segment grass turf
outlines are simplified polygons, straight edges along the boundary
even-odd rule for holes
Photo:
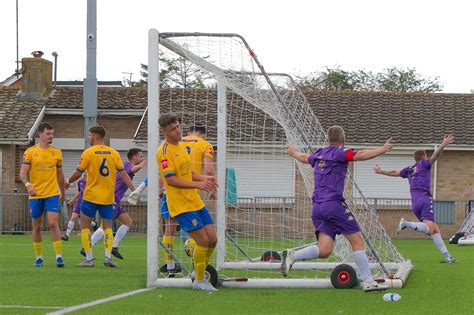
[[[188,289],[158,289],[82,310],[77,314],[187,314],[192,313],[221,314],[225,312],[233,314],[291,314],[295,313],[364,314],[474,314],[474,292],[471,287],[474,280],[474,247],[462,247],[455,245],[448,245],[449,251],[461,261],[457,264],[448,264],[440,263],[442,257],[430,240],[395,241],[395,244],[404,257],[411,259],[415,267],[404,289],[388,291],[399,293],[403,298],[398,302],[384,302],[380,292],[365,293],[361,290],[306,289],[222,289],[215,293],[196,292]],[[95,268],[76,268],[72,266],[83,258],[79,256],[80,242],[78,237],[72,237],[69,242],[64,242],[64,253],[66,268],[60,269],[55,266],[53,251],[49,236],[44,237],[43,248],[46,264],[41,268],[33,268],[33,250],[30,236],[0,236],[0,314],[42,314],[55,309],[34,309],[6,308],[1,306],[12,305],[62,307],[80,304],[145,287],[146,267],[146,251],[145,236],[127,236],[120,249],[126,260],[118,261],[120,269],[104,269],[101,258],[97,260]],[[96,257],[102,257],[102,247],[98,246],[95,250]]]

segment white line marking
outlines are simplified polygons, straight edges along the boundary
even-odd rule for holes
[[[0,305],[0,308],[13,308],[30,309],[62,309],[65,307],[56,307],[50,306],[52,307],[46,306],[36,306],[18,305]]]
[[[108,302],[123,298],[137,294],[149,291],[154,289],[156,288],[146,288],[144,289],[140,289],[116,295],[110,297],[97,300],[82,304],[65,308],[55,312],[51,312],[46,314],[47,315],[60,315],[65,314],[82,309],[94,306],[101,304],[108,303]]]
[[[32,261],[34,261],[34,257],[30,255],[26,256],[8,256],[0,255],[0,259],[5,258],[31,258]],[[63,259],[71,260],[69,259],[74,260],[81,261],[81,258],[84,259],[83,256],[63,256],[62,255]],[[148,260],[145,258],[128,258],[128,257],[125,259],[130,260],[137,261],[141,261]],[[43,255],[43,259],[50,259],[55,260],[55,256],[51,256]],[[100,258],[95,257],[93,258],[99,260],[102,259],[102,255]]]

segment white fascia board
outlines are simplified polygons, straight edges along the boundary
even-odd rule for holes
[[[83,138],[54,138],[53,143],[54,146],[62,150],[85,150],[85,145]],[[115,149],[119,151],[126,151],[131,148],[136,147],[136,144],[134,144],[133,139],[110,139],[110,146]],[[145,150],[146,152],[146,147]]]
[[[142,116],[145,110],[146,109],[122,109],[112,110],[109,109],[105,110],[98,110],[98,116]],[[54,108],[53,108],[46,108],[45,113],[49,115],[83,115],[83,110],[81,109]]]

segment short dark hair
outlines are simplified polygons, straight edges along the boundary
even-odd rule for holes
[[[201,125],[190,125],[189,127],[189,131],[192,132],[199,132],[203,134],[206,134],[206,127]]]
[[[418,150],[414,152],[414,158],[416,162],[417,162],[423,159],[426,154],[426,151],[424,150]]]
[[[140,150],[142,149],[136,148],[132,148],[127,151],[127,156],[128,160],[130,160],[137,154],[144,151]]]
[[[105,138],[106,132],[105,128],[104,127],[100,125],[97,125],[90,128],[89,127],[89,132],[92,133],[93,133],[99,136],[103,139]]]
[[[41,125],[40,123],[37,129],[37,132],[44,132],[45,128],[47,130],[51,130],[54,129],[52,125],[50,123],[46,122],[42,122]]]
[[[174,123],[178,123],[179,121],[178,116],[174,114],[164,114],[160,116],[158,121],[161,128],[164,128]]]

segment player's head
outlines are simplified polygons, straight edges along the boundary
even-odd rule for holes
[[[165,114],[160,116],[159,121],[159,125],[163,133],[166,140],[176,143],[181,140],[182,136],[181,134],[181,130],[179,120],[177,115],[171,114]]]
[[[188,131],[188,135],[192,135],[205,139],[206,135],[206,127],[201,125],[190,125]]]
[[[332,145],[336,146],[340,146],[345,144],[345,133],[343,128],[335,125],[335,126],[330,126],[327,132],[328,140],[329,144]]]
[[[414,152],[414,158],[416,162],[421,161],[419,160],[424,160],[428,159],[428,158],[427,154],[425,150],[418,150]]]
[[[54,136],[54,129],[52,125],[46,122],[43,122],[38,126],[37,133],[41,143],[47,144],[51,144],[53,140]]]
[[[93,145],[98,144],[102,144],[106,135],[106,131],[104,127],[100,125],[96,125],[98,126],[94,126],[89,129],[89,136],[88,134],[90,144]]]
[[[134,165],[137,165],[143,162],[144,158],[144,155],[142,150],[138,148],[132,148],[127,151],[127,157],[130,162]]]

